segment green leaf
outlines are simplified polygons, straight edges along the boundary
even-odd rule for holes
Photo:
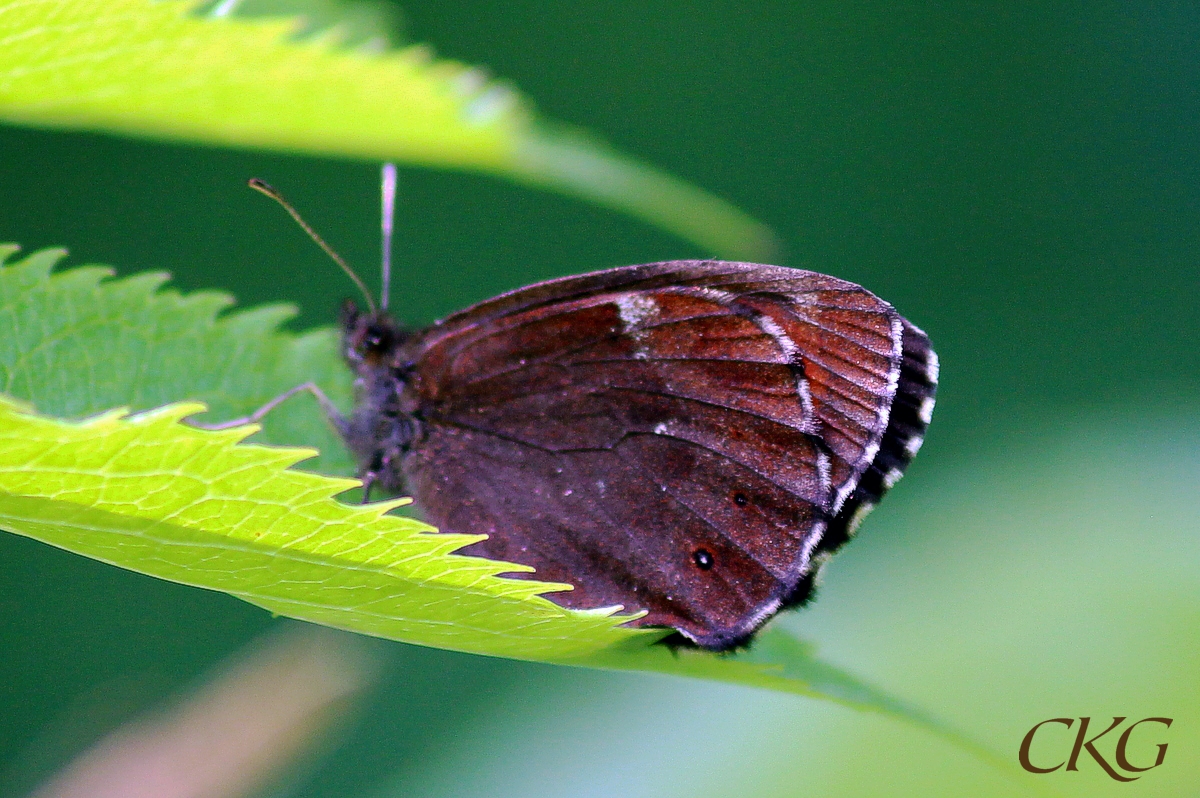
[[[52,274],[62,250],[43,251],[11,264],[12,246],[0,248],[0,388],[24,401],[0,397],[0,527],[107,563],[183,584],[219,590],[284,615],[385,638],[475,653],[608,669],[649,671],[722,681],[813,696],[902,718],[970,749],[967,739],[919,711],[820,660],[813,649],[778,629],[767,630],[749,650],[731,656],[657,646],[664,632],[620,626],[630,618],[606,610],[583,612],[561,609],[541,594],[567,586],[499,576],[531,569],[453,553],[476,537],[440,533],[415,519],[386,514],[404,501],[351,506],[335,499],[359,482],[293,469],[316,452],[308,448],[274,448],[244,442],[256,425],[215,432],[181,424],[211,403],[218,419],[242,415],[284,389],[313,378],[341,403],[351,378],[339,364],[332,330],[296,335],[277,329],[292,309],[276,306],[216,315],[232,302],[226,295],[204,292],[185,296],[162,288],[162,273],[107,280],[112,270],[91,266]],[[314,404],[293,400],[268,417],[277,441],[319,438],[340,452]],[[86,419],[68,420],[38,415],[26,402],[56,414]],[[190,399],[152,409],[166,397]],[[111,408],[122,400],[141,412]],[[327,462],[347,466],[344,454]]]
[[[120,280],[105,280],[114,273],[109,267],[87,266],[51,276],[51,269],[65,254],[65,250],[44,250],[0,271],[0,391],[33,403],[43,413],[72,418],[122,405],[145,410],[185,397],[205,402],[219,419],[242,417],[304,379],[317,382],[340,407],[350,406],[350,379],[338,356],[339,343],[333,330],[321,329],[297,336],[277,329],[297,312],[292,306],[278,304],[217,316],[233,304],[233,297],[219,292],[198,292],[185,297],[173,290],[159,290],[169,276],[164,273],[144,273]],[[262,441],[316,446],[324,453],[312,466],[328,473],[351,475],[353,466],[334,432],[298,398],[268,416]],[[0,265],[17,249],[0,246]]]
[[[427,47],[416,45],[393,51],[339,46],[362,35],[319,30],[328,23],[291,19],[200,16],[193,4],[171,0],[0,0],[0,120],[34,126],[105,131],[160,139],[405,162],[488,172],[570,193],[643,217],[713,252],[732,257],[768,259],[775,246],[769,230],[727,203],[673,178],[614,153],[587,138],[539,123],[529,104],[509,85],[489,79],[481,70],[433,57]]]

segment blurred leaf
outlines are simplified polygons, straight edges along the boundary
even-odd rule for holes
[[[642,640],[600,651],[583,659],[578,664],[615,670],[646,671],[713,680],[825,699],[852,708],[890,716],[922,729],[968,752],[1002,772],[1014,776],[1021,774],[1012,762],[992,751],[964,732],[944,722],[917,706],[904,701],[818,658],[816,646],[799,639],[778,626],[770,626],[758,634],[748,649],[735,654],[719,655],[692,649],[671,650],[661,645],[646,645]],[[1056,794],[1036,784],[1025,792],[1046,795]]]
[[[401,43],[402,18],[398,6],[387,0],[206,0],[196,6],[193,13],[202,17],[233,17],[243,19],[291,18],[295,26],[290,35],[295,41],[324,36],[337,43],[338,47],[377,52],[397,46]]]
[[[414,519],[385,514],[403,501],[348,506],[334,499],[358,481],[303,472],[290,467],[316,453],[309,448],[272,448],[242,443],[256,425],[212,433],[179,423],[206,408],[191,400],[137,413],[111,409],[123,392],[137,409],[168,397],[211,397],[220,418],[243,414],[273,394],[317,375],[342,402],[350,376],[340,372],[331,329],[295,336],[277,329],[292,311],[279,305],[215,316],[231,302],[226,295],[203,292],[184,297],[160,287],[166,275],[147,274],[107,281],[110,270],[93,266],[50,274],[63,251],[50,249],[5,266],[13,246],[0,253],[0,380],[4,390],[67,417],[104,411],[78,422],[47,418],[10,399],[0,400],[0,527],[102,561],[172,581],[222,591],[281,614],[395,640],[476,653],[589,667],[660,672],[793,692],[902,718],[969,747],[967,742],[919,711],[818,660],[813,649],[778,630],[768,630],[748,651],[726,656],[656,645],[665,632],[618,626],[630,616],[564,610],[540,595],[565,586],[498,576],[531,569],[452,553],[477,538],[439,533]],[[316,406],[295,403],[289,416],[271,413],[277,439],[294,440],[321,426]]]
[[[336,14],[350,14],[340,6],[308,2],[319,11],[305,20],[218,15],[236,6],[226,1],[207,5],[207,18],[190,12],[196,6],[176,0],[107,0],[101,4],[82,0],[0,0],[0,119],[31,126],[95,130],[163,139],[405,162],[422,165],[480,170],[562,190],[640,216],[722,256],[767,259],[775,246],[768,230],[725,202],[580,137],[565,136],[537,123],[527,103],[507,84],[490,79],[483,71],[450,61],[434,60],[429,49],[419,45],[384,51],[382,38],[364,38],[363,26],[335,24]]]
[[[519,180],[597,202],[642,218],[697,244],[714,254],[729,253],[730,258],[765,261],[775,260],[779,253],[779,245],[770,229],[738,211],[724,201],[685,182],[611,150],[581,132],[549,125],[542,125],[519,140],[513,164],[513,174]]]
[[[111,795],[138,798],[236,798],[270,793],[263,788],[278,780],[286,765],[294,768],[302,758],[318,757],[320,745],[362,698],[362,693],[373,685],[379,666],[363,639],[297,623],[258,638],[217,668],[209,671],[185,696],[176,696],[155,709],[112,730],[49,779],[29,798],[104,798]]]

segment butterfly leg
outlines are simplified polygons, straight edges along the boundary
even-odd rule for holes
[[[362,495],[361,504],[367,504],[370,502],[370,492],[378,477],[375,471],[367,471],[360,476],[362,483]]]
[[[345,436],[349,422],[333,403],[315,383],[307,382],[296,386],[273,398],[249,415],[216,424],[190,422],[192,426],[212,431],[226,429],[253,423],[257,423],[278,406],[298,393],[307,392],[313,395],[319,403],[328,421],[341,436]]]

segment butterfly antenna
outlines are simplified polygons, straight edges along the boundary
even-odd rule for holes
[[[382,258],[381,262],[382,282],[380,301],[380,306],[383,311],[387,311],[389,304],[391,273],[391,263],[393,228],[397,174],[395,164],[390,162],[383,165],[381,186],[382,196]]]
[[[338,253],[332,249],[283,197],[276,189],[258,178],[253,178],[248,181],[249,187],[273,199],[283,207],[300,227],[320,246],[329,257],[337,263],[356,285],[366,300],[369,311],[374,315],[377,311],[377,306],[360,277],[355,273]]]

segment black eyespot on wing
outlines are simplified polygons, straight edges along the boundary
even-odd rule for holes
[[[732,497],[734,504],[740,507],[745,507],[748,503],[748,498],[745,493],[739,491],[734,493]]]
[[[698,568],[706,571],[711,569],[714,564],[714,558],[711,552],[703,548],[698,548],[693,552],[692,557],[693,561]]]

